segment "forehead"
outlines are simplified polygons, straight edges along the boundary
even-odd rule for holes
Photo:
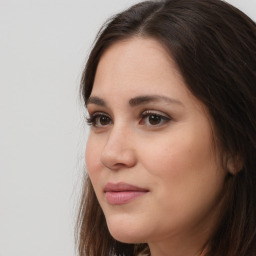
[[[148,61],[157,60],[159,61],[162,56],[167,62],[172,62],[172,59],[166,48],[157,40],[153,38],[147,37],[134,36],[126,39],[120,40],[112,44],[101,56],[100,63],[107,59],[110,55],[110,58],[116,57],[120,61],[125,58],[125,59],[129,59],[134,61],[134,63],[138,61],[143,59]]]
[[[161,89],[170,87],[171,84],[175,85],[181,89],[186,90],[186,86],[180,73],[177,68],[175,63],[165,48],[156,40],[148,38],[135,37],[129,39],[117,42],[105,51],[100,60],[97,69],[93,86],[93,93],[102,94],[102,95],[116,90],[143,91],[147,90],[151,93],[156,94]],[[172,90],[174,90],[174,86],[172,86]]]

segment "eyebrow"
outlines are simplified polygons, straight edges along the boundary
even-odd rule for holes
[[[180,101],[175,99],[160,95],[144,95],[142,96],[138,96],[129,100],[129,105],[133,107],[145,104],[152,102],[157,102],[164,101],[168,103],[174,104],[183,105]],[[89,97],[86,103],[86,107],[89,104],[93,104],[106,107],[107,105],[107,103],[102,99],[98,97],[94,96],[90,97]]]
[[[98,97],[92,96],[94,97],[89,97],[87,101],[86,102],[86,106],[89,104],[93,104],[101,106],[105,106],[107,105],[105,101],[102,99]]]
[[[130,106],[136,106],[146,104],[152,102],[159,102],[163,101],[167,103],[183,105],[181,102],[175,99],[160,95],[146,95],[144,96],[140,96],[130,99],[129,102]]]

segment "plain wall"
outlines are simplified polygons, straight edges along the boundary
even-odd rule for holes
[[[86,131],[78,95],[79,82],[83,67],[96,33],[106,18],[139,1],[117,0],[82,0],[0,0],[0,256],[68,256],[75,255],[73,232],[76,211],[75,209],[80,187]],[[251,0],[230,0],[229,2],[240,8],[256,21],[256,2]]]

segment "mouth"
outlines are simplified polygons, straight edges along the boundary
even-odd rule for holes
[[[149,190],[132,185],[125,183],[122,182],[118,183],[107,183],[105,187],[104,186],[104,191],[105,197],[108,203],[112,205],[120,205],[125,204],[149,192]]]

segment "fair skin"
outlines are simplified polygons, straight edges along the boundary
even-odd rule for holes
[[[193,256],[200,255],[202,248],[212,233],[217,222],[226,173],[222,168],[215,148],[210,118],[205,108],[188,90],[172,59],[160,43],[153,39],[136,37],[113,44],[102,56],[98,66],[91,95],[87,105],[92,124],[87,144],[86,157],[87,169],[97,197],[104,213],[110,233],[115,239],[127,243],[148,243],[152,256]],[[134,186],[132,193],[127,186]]]

